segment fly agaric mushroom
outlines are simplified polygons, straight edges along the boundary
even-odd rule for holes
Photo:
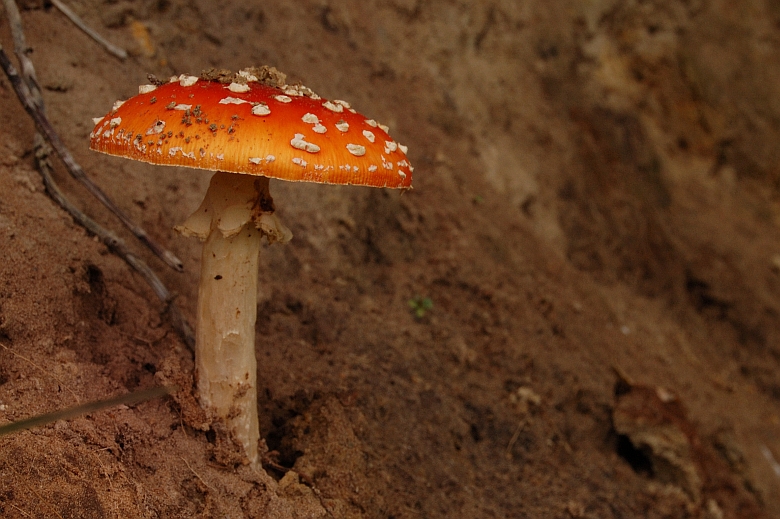
[[[245,69],[235,74],[225,71],[206,71],[199,77],[185,75],[139,87],[139,95],[115,104],[110,114],[96,120],[90,143],[92,150],[155,164],[190,167],[216,171],[200,208],[176,229],[186,236],[195,236],[204,241],[197,309],[196,348],[197,387],[201,404],[214,419],[222,420],[253,464],[257,463],[259,432],[257,410],[255,335],[259,247],[263,235],[269,243],[290,241],[292,234],[276,217],[269,189],[269,179],[410,189],[413,169],[406,157],[406,147],[390,139],[387,127],[357,113],[347,102],[324,100],[303,85],[286,85],[285,75],[270,67]]]

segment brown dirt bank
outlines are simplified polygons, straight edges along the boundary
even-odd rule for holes
[[[34,168],[33,127],[4,77],[0,85],[0,423],[173,380],[186,388],[174,397],[113,409],[0,438],[0,514],[4,517],[343,517],[767,518],[780,516],[780,161],[780,11],[771,1],[748,1],[737,11],[726,2],[379,0],[245,2],[160,0],[120,1],[70,1],[88,23],[132,52],[126,63],[109,56],[44,2],[24,1],[22,16],[51,119],[85,170],[138,221],[184,260],[186,272],[179,275],[147,256],[192,319],[201,246],[171,230],[196,208],[208,182],[208,173],[133,163],[87,151],[91,119],[137,91],[149,72],[161,77],[215,67],[272,64],[327,98],[347,98],[359,111],[389,125],[416,166],[411,193],[271,182],[279,212],[296,236],[289,245],[263,248],[257,343],[261,429],[276,465],[259,474],[237,463],[232,449],[202,429],[192,388],[192,358],[144,282],[50,201]],[[56,174],[69,195],[94,218],[118,230],[115,220],[59,169]],[[418,319],[408,305],[413,298],[429,298],[434,306]],[[13,47],[4,16],[0,43]]]

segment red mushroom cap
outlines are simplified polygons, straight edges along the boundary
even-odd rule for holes
[[[264,176],[286,180],[408,189],[411,185],[413,169],[406,157],[406,148],[392,140],[384,126],[355,112],[346,102],[324,100],[305,87],[285,85],[283,81],[259,81],[248,68],[235,75],[226,84],[224,75],[215,80],[181,75],[162,85],[146,85],[139,88],[140,94],[122,103],[117,103],[109,114],[97,121],[91,135],[90,148],[105,153],[152,163]]]

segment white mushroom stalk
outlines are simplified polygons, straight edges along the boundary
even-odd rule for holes
[[[259,429],[258,420],[256,378],[255,329],[257,302],[258,260],[261,239],[265,235],[269,243],[290,241],[292,234],[273,214],[274,208],[266,177],[217,172],[213,177],[205,197],[198,210],[176,229],[186,236],[194,236],[204,240],[197,310],[195,363],[198,392],[202,406],[213,420],[223,422],[234,441],[243,447],[250,463],[259,467],[258,452]]]

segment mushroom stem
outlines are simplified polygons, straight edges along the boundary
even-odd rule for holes
[[[255,335],[258,267],[261,233],[249,226],[244,226],[237,235],[226,239],[221,232],[212,232],[204,243],[198,297],[195,353],[198,389],[201,405],[225,423],[228,430],[243,447],[249,460],[256,460],[259,435],[256,382]]]
[[[207,193],[200,207],[178,230],[186,236],[196,236],[204,240],[197,311],[195,360],[198,391],[201,405],[215,419],[223,422],[232,438],[241,445],[252,464],[257,464],[259,432],[257,408],[255,334],[259,249],[262,236],[266,236],[269,242],[290,240],[292,234],[273,216],[273,202],[270,196],[267,178],[219,172],[213,176]]]

